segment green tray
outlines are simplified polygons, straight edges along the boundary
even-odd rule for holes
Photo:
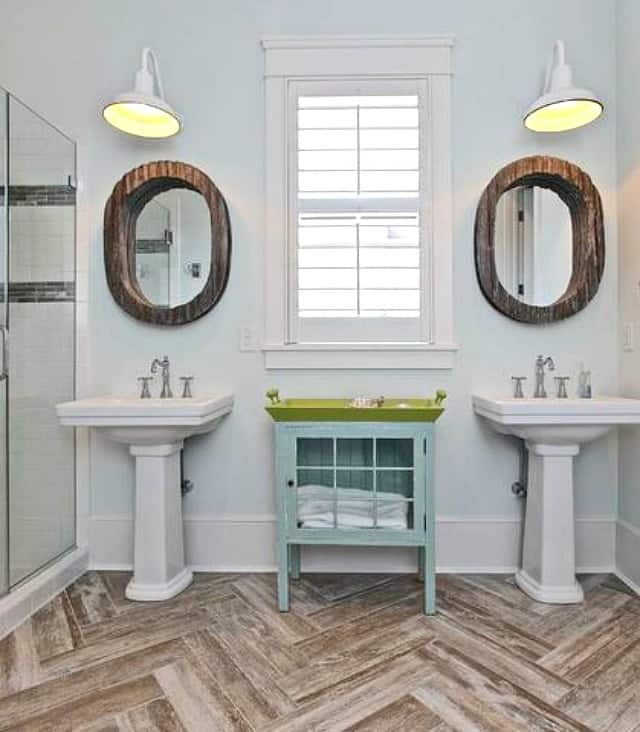
[[[444,411],[442,403],[446,396],[446,392],[438,391],[435,399],[423,398],[385,398],[382,406],[358,407],[350,406],[351,399],[287,399],[281,400],[273,389],[267,395],[273,402],[265,407],[275,422],[435,422]]]

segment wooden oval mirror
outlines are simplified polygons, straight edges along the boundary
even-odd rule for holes
[[[484,190],[477,209],[475,224],[475,261],[477,277],[483,293],[492,306],[505,315],[517,321],[536,324],[556,322],[575,314],[584,308],[596,294],[603,274],[605,257],[603,216],[600,196],[589,176],[577,166],[558,158],[543,156],[532,156],[515,161],[501,169]]]
[[[128,172],[116,185],[106,205],[104,223],[104,255],[108,285],[115,300],[127,313],[144,322],[162,325],[179,325],[191,322],[203,316],[213,308],[223,295],[229,277],[231,248],[230,224],[226,202],[218,189],[206,174],[197,168],[181,162],[159,161],[143,165]]]

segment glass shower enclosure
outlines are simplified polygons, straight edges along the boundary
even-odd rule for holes
[[[75,398],[75,274],[76,144],[11,94],[0,89],[0,516],[0,595],[5,594],[75,546],[75,439],[72,432],[58,426],[54,405]]]

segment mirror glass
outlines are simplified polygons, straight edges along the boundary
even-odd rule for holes
[[[200,293],[207,281],[211,265],[211,227],[209,210],[205,200],[199,193],[185,188],[176,188],[158,194],[145,205],[136,222],[135,272],[140,289],[146,298],[154,305],[164,307],[174,307],[187,303]]]
[[[496,210],[494,247],[496,271],[502,286],[515,298],[529,305],[544,306],[553,304],[565,293],[572,275],[573,258],[572,226],[569,208],[555,192],[538,186],[522,186],[508,190],[500,197]]]

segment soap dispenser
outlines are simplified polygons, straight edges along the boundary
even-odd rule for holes
[[[591,398],[592,394],[591,379],[591,372],[584,369],[584,365],[581,363],[579,375],[579,379],[578,396],[581,398]]]

